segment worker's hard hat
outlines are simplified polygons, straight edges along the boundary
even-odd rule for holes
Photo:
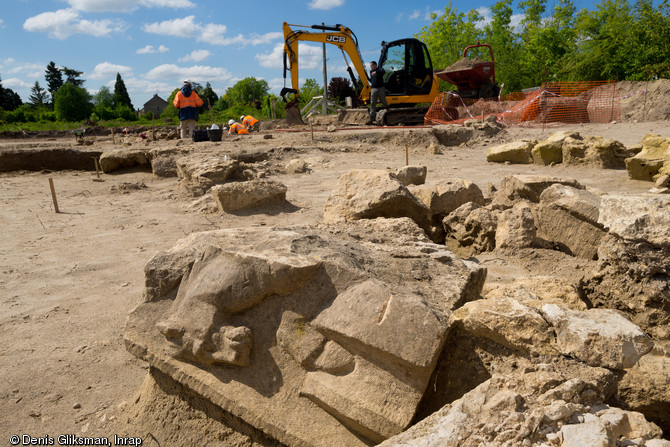
[[[234,124],[235,121],[232,119],[230,119],[228,123],[230,125]]]
[[[241,122],[244,118],[244,115],[243,114],[240,118]]]

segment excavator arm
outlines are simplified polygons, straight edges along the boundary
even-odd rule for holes
[[[386,124],[423,122],[423,118],[428,108],[419,104],[431,103],[439,93],[438,81],[433,72],[432,62],[426,45],[416,39],[408,38],[383,43],[378,63],[385,70],[384,79],[386,90],[386,98],[389,108],[377,115],[377,122]],[[286,119],[288,124],[304,124],[298,107],[299,83],[299,41],[327,43],[337,46],[343,53],[354,86],[359,84],[347,60],[347,54],[362,84],[359,95],[364,104],[368,105],[370,101],[371,85],[360,52],[355,34],[348,28],[340,24],[332,26],[318,25],[307,26],[299,25],[290,25],[284,21],[283,30],[285,40],[284,51],[284,87],[280,93],[286,102]],[[286,78],[289,71],[291,76],[291,87],[286,87]],[[290,102],[285,95],[289,93],[295,94]],[[295,30],[291,27],[307,28],[307,30]]]
[[[286,106],[287,110],[296,104],[299,88],[299,42],[304,41],[326,43],[335,45],[342,51],[346,61],[348,56],[364,86],[358,94],[366,105],[369,101],[371,87],[369,81],[360,52],[355,34],[348,28],[340,24],[333,26],[315,25],[309,26],[293,25],[283,22],[283,31],[285,40],[284,51],[284,78],[286,83],[287,70],[291,73],[291,88],[284,87],[280,95],[286,100],[286,93],[295,93],[294,99]],[[357,85],[357,81],[351,68],[347,62],[348,71],[355,87]],[[301,30],[294,31],[291,26],[320,30],[320,32]]]

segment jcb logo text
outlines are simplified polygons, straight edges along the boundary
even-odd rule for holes
[[[328,42],[341,43],[345,43],[346,41],[346,37],[342,36],[332,35],[330,35],[326,37],[326,41]]]

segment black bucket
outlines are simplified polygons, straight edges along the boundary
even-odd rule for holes
[[[221,141],[223,132],[223,129],[219,128],[220,129],[207,129],[207,134],[209,138],[209,140],[213,142],[220,141]]]

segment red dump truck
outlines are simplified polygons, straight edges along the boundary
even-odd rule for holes
[[[478,42],[477,44],[468,46],[462,51],[462,58],[450,66],[441,71],[435,73],[436,76],[445,81],[457,86],[459,95],[463,98],[488,98],[497,97],[499,93],[499,88],[495,78],[495,63],[492,49],[489,44],[482,44]],[[485,46],[489,51],[490,61],[483,60],[478,57],[468,58],[468,51]]]

